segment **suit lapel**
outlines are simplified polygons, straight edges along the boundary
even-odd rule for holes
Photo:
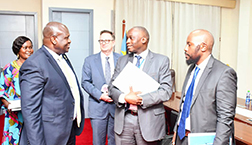
[[[204,72],[203,72],[201,77],[197,85],[197,89],[196,87],[195,92],[192,100],[191,107],[192,107],[196,100],[198,96],[199,92],[201,88],[204,83],[205,81],[206,83],[206,79],[211,71],[212,71],[212,67],[214,62],[214,59],[212,55],[211,58],[209,60],[208,64],[207,64],[205,69]]]
[[[153,53],[149,50],[147,51],[149,51],[147,57],[146,55],[145,63],[143,69],[143,71],[147,73],[151,67],[151,65],[153,61],[152,62],[153,57]]]
[[[116,65],[118,59],[118,56],[114,54],[116,53],[113,52],[114,63],[114,67],[115,69]]]
[[[62,71],[58,64],[48,51],[44,48],[44,46],[40,49],[42,49],[46,56],[47,56],[48,60],[59,75],[61,77],[68,89],[70,89],[70,87],[65,77],[65,76]]]
[[[128,58],[126,64],[122,67],[125,67],[128,62],[134,63],[133,62],[133,60],[134,56],[133,58],[134,54],[132,53],[131,52],[128,56]]]
[[[184,96],[186,91],[187,90],[185,90],[189,79],[192,71],[194,69],[195,65],[192,65],[190,66],[185,79],[182,90],[182,94],[180,94]]]
[[[66,54],[63,54],[63,56],[67,63],[69,65],[73,72],[75,76],[76,81],[81,97],[82,95],[82,94],[79,84],[78,79],[74,70],[69,59],[68,58]],[[69,85],[67,81],[68,87]],[[70,90],[70,87],[69,88]],[[71,91],[71,93],[72,93],[72,92]]]
[[[103,71],[102,63],[101,56],[101,52],[99,53],[95,56],[95,65],[98,67],[96,67],[98,71],[102,77],[104,82],[106,82],[105,77],[105,75]]]

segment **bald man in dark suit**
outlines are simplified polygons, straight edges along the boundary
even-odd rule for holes
[[[43,31],[43,46],[28,59],[25,61],[20,70],[20,83],[22,95],[21,104],[24,121],[24,127],[21,136],[20,145],[25,145],[29,144],[34,145],[75,145],[75,136],[80,135],[83,129],[85,116],[84,113],[84,104],[83,97],[75,73],[71,64],[65,53],[67,53],[70,47],[71,40],[68,28],[64,24],[57,22],[49,22],[45,27]]]

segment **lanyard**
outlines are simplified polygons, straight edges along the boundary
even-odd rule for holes
[[[140,68],[143,63],[145,59],[143,59],[140,64],[138,68]]]

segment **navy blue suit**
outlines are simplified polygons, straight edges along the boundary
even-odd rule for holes
[[[23,118],[24,118],[24,124],[23,129],[21,134],[20,145],[27,145],[29,141],[31,145],[66,145],[71,134],[72,128],[75,135],[80,135],[83,129],[85,116],[84,113],[84,103],[83,96],[79,86],[80,98],[80,103],[82,119],[79,129],[76,124],[73,120],[74,112],[74,99],[68,83],[61,69],[55,60],[49,52],[48,52],[43,45],[39,50],[27,59],[23,64],[20,70],[20,83],[22,95],[21,102]],[[68,59],[67,62],[71,68],[73,71],[73,69]]]
[[[89,107],[88,114],[91,119],[91,121],[93,132],[93,143],[94,145],[99,144],[105,144],[106,138],[106,133],[107,131],[108,137],[108,141],[109,145],[111,145],[115,144],[114,141],[114,120],[115,106],[114,102],[109,103],[104,101],[100,100],[100,98],[102,94],[101,89],[104,84],[106,84],[106,82],[103,71],[101,56],[101,52],[96,54],[88,56],[85,60],[82,71],[82,84],[81,82],[82,87],[89,95]],[[118,58],[120,57],[120,54],[113,52],[114,63],[113,65],[115,66]],[[108,130],[104,132],[102,134],[102,128],[107,128],[108,125]],[[107,122],[108,116],[109,116],[113,117]],[[105,122],[100,122],[99,120],[102,120]],[[109,124],[112,125],[109,129]],[[98,120],[96,122],[93,120]]]

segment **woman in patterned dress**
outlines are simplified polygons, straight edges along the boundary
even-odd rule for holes
[[[13,44],[12,49],[15,55],[17,55],[17,60],[15,60],[6,65],[3,69],[0,80],[0,99],[3,103],[2,107],[5,111],[4,128],[2,141],[2,145],[18,145],[20,134],[22,128],[23,120],[21,112],[21,110],[17,111],[12,111],[11,109],[7,109],[10,103],[9,101],[16,100],[20,100],[20,96],[19,75],[19,70],[24,61],[32,54],[33,54],[33,48],[32,41],[28,38],[24,36],[19,36],[14,40]]]

